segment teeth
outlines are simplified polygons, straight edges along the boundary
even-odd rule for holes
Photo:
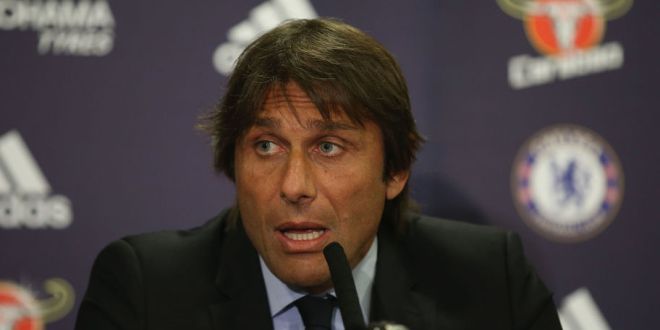
[[[324,231],[325,230],[315,230],[307,232],[304,233],[286,232],[283,233],[286,237],[292,240],[302,241],[307,240],[311,240],[316,239],[322,235]]]

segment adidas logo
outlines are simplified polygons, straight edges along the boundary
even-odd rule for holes
[[[558,311],[563,330],[612,330],[600,311],[587,288],[582,287],[565,297]]]
[[[261,4],[251,10],[247,19],[242,21],[230,29],[227,34],[228,41],[218,46],[213,55],[213,62],[214,66],[218,72],[224,75],[230,74],[233,69],[236,60],[248,44],[265,32],[275,27],[285,20],[296,18],[315,18],[318,16],[311,4],[308,0],[271,0]]]
[[[25,143],[17,131],[13,130],[0,137],[0,228],[8,229],[21,227],[34,228],[45,228],[49,227],[60,229],[68,227],[72,221],[71,201],[67,197],[59,195],[50,196],[51,188]]]

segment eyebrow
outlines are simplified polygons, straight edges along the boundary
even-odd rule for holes
[[[339,122],[328,120],[324,120],[314,119],[306,122],[305,128],[313,128],[325,131],[348,130],[356,130],[359,128],[356,126],[351,124]],[[281,120],[270,117],[259,117],[255,119],[254,126],[261,127],[278,129],[281,128]]]

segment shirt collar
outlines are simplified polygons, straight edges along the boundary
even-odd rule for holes
[[[293,302],[307,294],[306,292],[293,290],[274,275],[266,265],[261,256],[259,256],[261,268],[265,284],[272,318],[291,308]],[[377,258],[377,236],[372,243],[366,255],[356,266],[352,271],[358,297],[364,317],[367,319],[370,311],[371,295],[375,274],[375,270]],[[334,296],[335,294],[334,288],[327,292]]]

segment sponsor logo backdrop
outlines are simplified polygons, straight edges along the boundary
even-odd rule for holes
[[[407,75],[417,122],[428,141],[420,155],[412,177],[412,193],[427,214],[504,227],[521,233],[530,258],[553,291],[565,329],[653,329],[660,325],[660,315],[652,309],[660,293],[660,212],[656,200],[660,195],[659,163],[660,55],[660,5],[654,1],[610,0],[495,0],[478,2],[433,0],[395,1],[362,1],[270,0],[228,1],[0,0],[0,261],[0,323],[0,327],[20,326],[29,329],[71,329],[95,254],[110,241],[131,233],[197,226],[233,202],[234,191],[229,181],[212,172],[209,141],[194,129],[197,118],[220,98],[233,59],[251,39],[287,18],[336,16],[372,34],[395,54]]]

